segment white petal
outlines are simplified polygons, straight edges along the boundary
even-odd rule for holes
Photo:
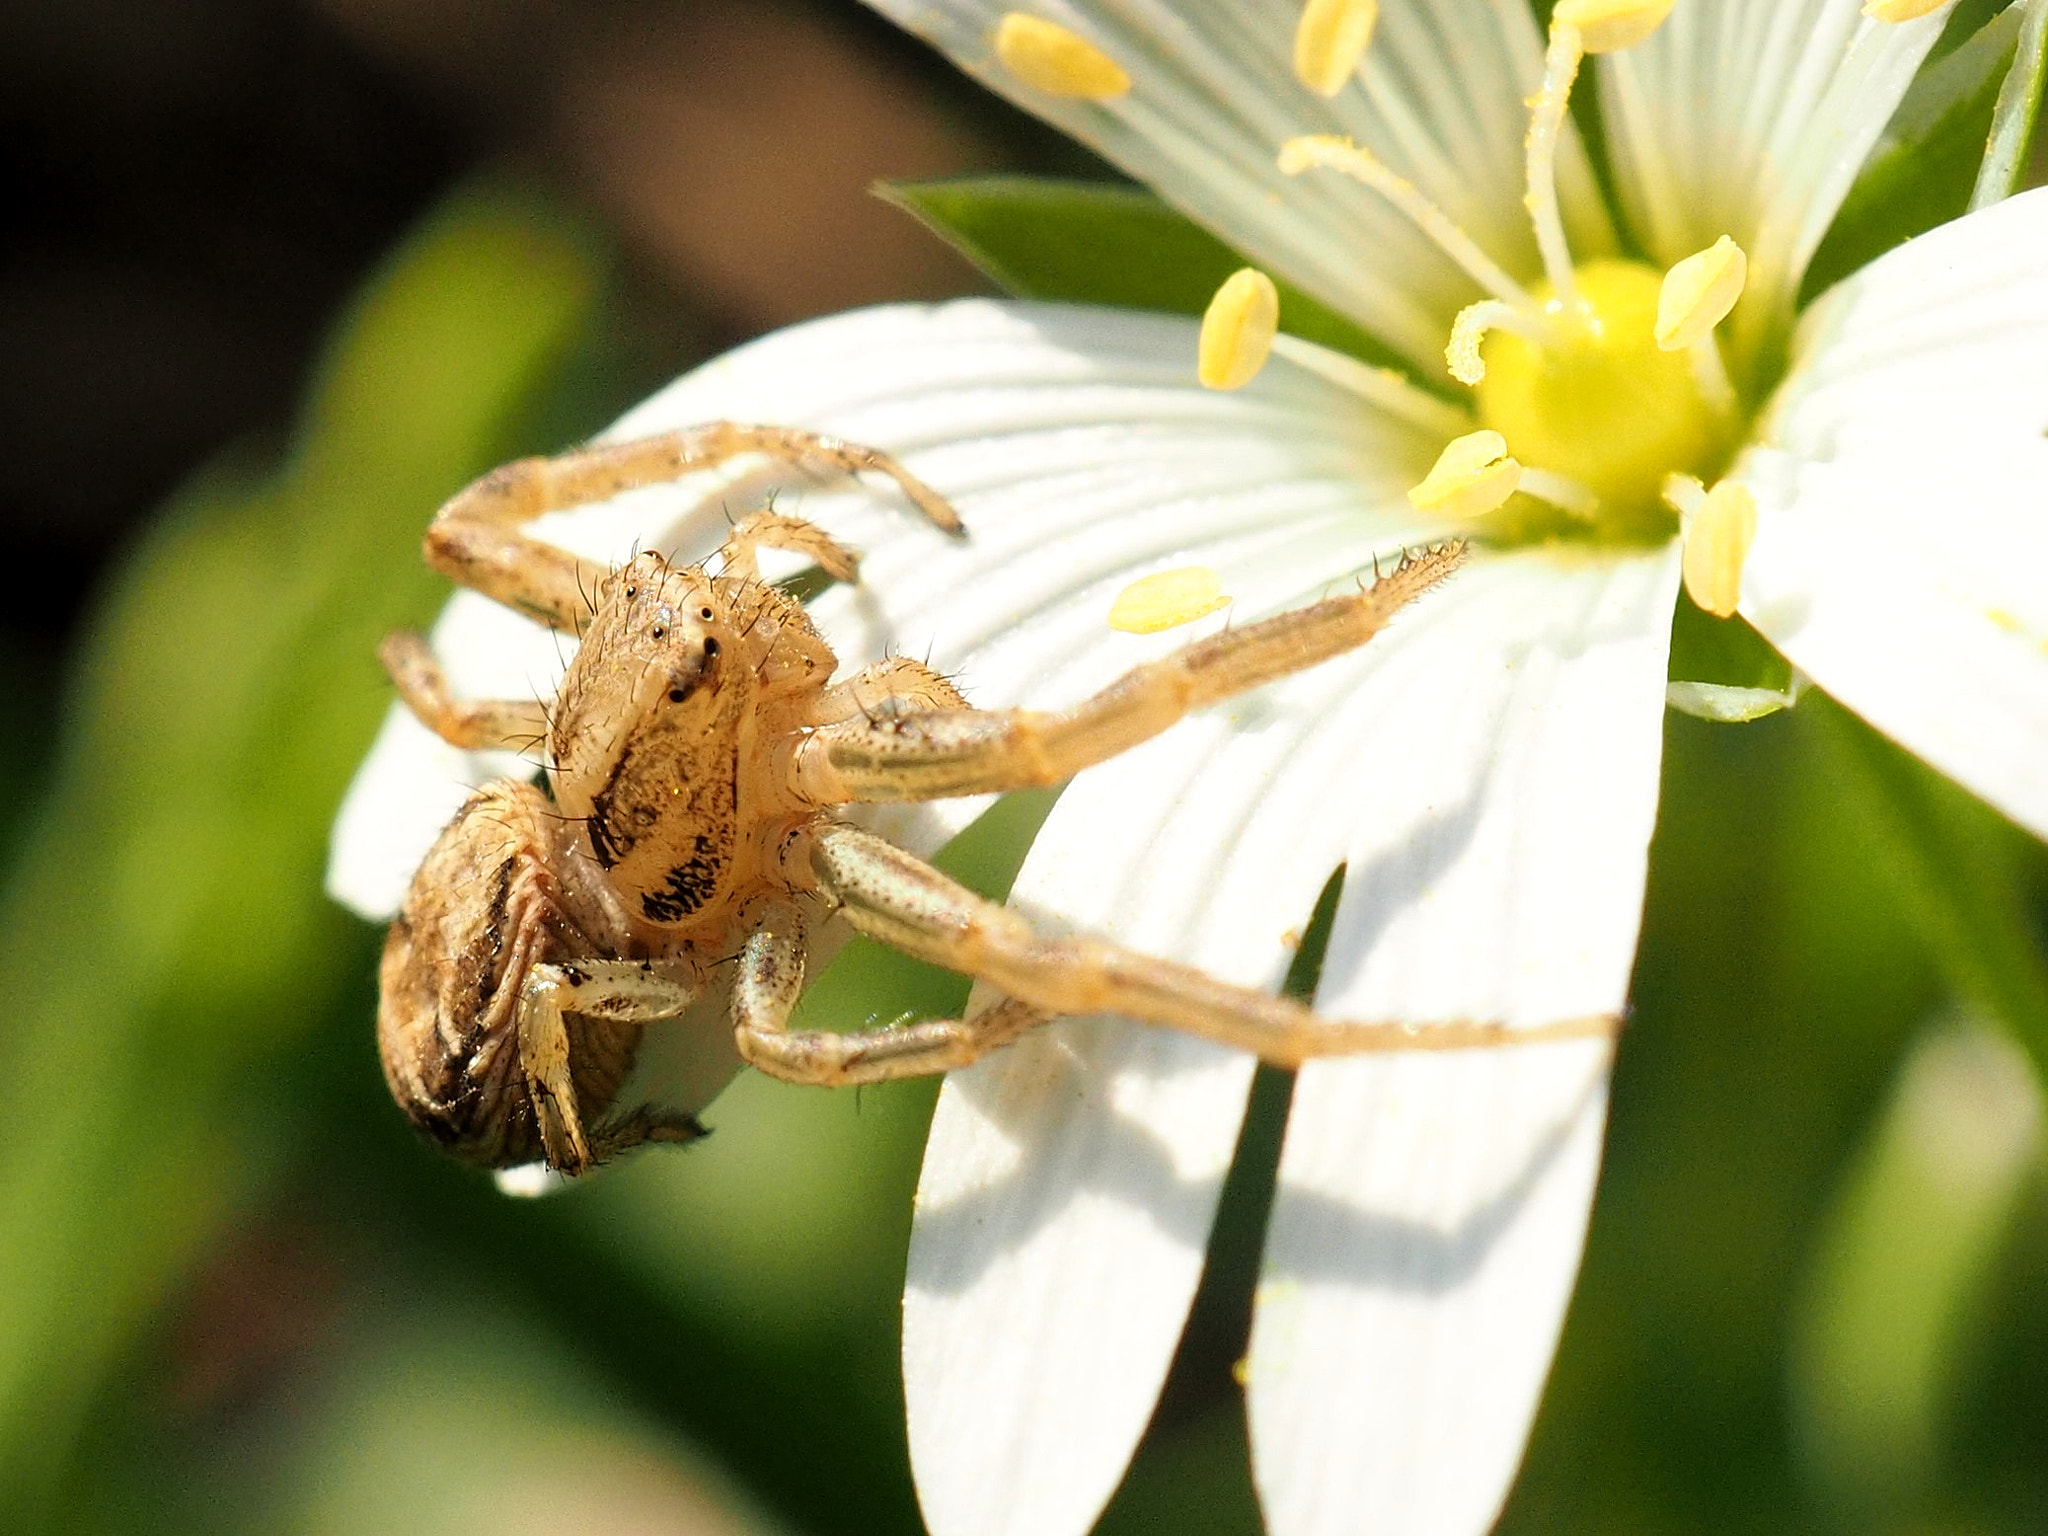
[[[1738,470],[1759,500],[1759,534],[1747,568],[1743,612],[1813,679],[1878,727],[2036,832],[2048,836],[2048,456],[2048,190],[2031,192],[1945,226],[1886,256],[1818,301],[1802,326],[1793,371]]]
[[[1069,1019],[947,1080],[927,1146],[907,1271],[903,1352],[911,1452],[926,1524],[934,1536],[1076,1536],[1090,1529],[1118,1483],[1149,1418],[1193,1296],[1223,1175],[1229,1164],[1255,1063],[1241,1054],[1110,1018]],[[1201,754],[1224,746],[1227,722],[1207,717],[1088,775],[1090,795],[1069,792],[1042,833],[1012,899],[1053,928],[1052,912],[1141,947],[1169,950],[1230,903],[1203,901],[1245,862],[1199,818],[1209,784]],[[1203,958],[1247,981],[1271,986],[1286,967],[1278,920]],[[1273,893],[1299,923],[1316,893],[1260,878],[1244,894]],[[1199,831],[1176,836],[1183,815]],[[990,1002],[979,988],[970,1008]]]
[[[1945,12],[1902,24],[1878,24],[1861,16],[1861,0],[1732,0],[1725,4],[1681,4],[1648,42],[1599,61],[1609,146],[1623,203],[1652,256],[1668,265],[1728,234],[1749,255],[1749,276],[1742,316],[1785,316],[1808,261],[1946,19]]]
[[[1517,1465],[1577,1265],[1599,1152],[1609,1048],[1590,1041],[1520,1049],[1313,1062],[1299,1076],[1283,1153],[1250,1351],[1250,1410],[1256,1478],[1273,1536],[1377,1530],[1472,1536],[1491,1525]],[[1536,550],[1472,566],[1446,587],[1428,622],[1372,657],[1354,703],[1376,730],[1325,733],[1315,749],[1356,763],[1349,793],[1372,810],[1355,835],[1318,1005],[1332,1017],[1536,1021],[1620,1010],[1632,961],[1656,801],[1674,553],[1567,563]]]
[[[997,0],[868,0],[875,8],[938,47],[983,83],[1087,143],[1247,255],[1339,309],[1438,377],[1449,321],[1479,291],[1380,197],[1329,172],[1288,179],[1275,169],[1281,142],[1302,133],[1349,134],[1410,179],[1513,274],[1540,271],[1522,199],[1525,101],[1542,80],[1542,42],[1522,0],[1415,0],[1385,7],[1357,83],[1327,102],[1306,90],[1291,73],[1298,0],[1134,0],[1114,6],[1051,0],[1022,6]],[[1020,9],[1061,23],[1103,48],[1135,81],[1127,96],[1101,103],[1057,99],[1018,83],[993,56],[991,38],[1003,14]],[[1561,160],[1561,197],[1583,254],[1605,249],[1611,238],[1579,144],[1569,131]]]
[[[1069,1020],[947,1080],[929,1138],[905,1293],[905,1371],[913,1459],[927,1520],[934,1534],[1085,1532],[1115,1488],[1151,1414],[1197,1283],[1220,1184],[1230,1160],[1254,1063],[1249,1056],[1107,1018]],[[1011,899],[1050,928],[1080,927],[1266,990],[1279,985],[1313,904],[1364,808],[1350,800],[1343,765],[1317,749],[1333,722],[1357,722],[1358,657],[1347,657],[1187,721],[1157,740],[1078,777],[1037,838]],[[1295,597],[1314,596],[1322,549],[1298,554]],[[1431,595],[1402,615],[1382,646],[1427,625]]]

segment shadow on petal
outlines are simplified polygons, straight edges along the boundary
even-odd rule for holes
[[[1048,1162],[1073,1158],[1064,1141],[1068,1116],[1048,1116],[973,1073],[955,1077],[961,1091],[1012,1139],[1017,1157],[1010,1173],[944,1203],[922,1202],[916,1214],[920,1249],[980,1261],[919,1268],[919,1285],[942,1294],[966,1290],[998,1252],[977,1235],[993,1224],[1021,1238],[1049,1224],[1069,1200],[1100,1197],[1123,1205],[1178,1244],[1206,1247],[1218,1180],[1182,1176],[1167,1146],[1129,1118],[1112,1111],[1091,1118],[1092,1153],[1079,1181],[1039,1176]],[[1369,1209],[1319,1190],[1285,1189],[1293,1220],[1327,1238],[1314,1251],[1331,1265],[1297,1259],[1281,1279],[1341,1279],[1424,1293],[1455,1290],[1474,1272],[1572,1141],[1586,1112],[1605,1100],[1604,1063],[1562,1113],[1543,1126],[1500,1184],[1451,1225]],[[1046,1092],[1077,1107],[1096,1098],[1121,1067],[1134,1026],[1118,1019],[1063,1020],[1064,1039],[1047,1032],[1012,1049],[1029,1053],[1031,1074]],[[1212,1058],[1224,1048],[1184,1040],[1186,1048]],[[1521,1048],[1543,1052],[1582,1049],[1582,1042]],[[1384,1268],[1369,1262],[1375,1252],[1387,1255]]]

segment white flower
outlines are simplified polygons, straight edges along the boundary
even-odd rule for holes
[[[1202,390],[1193,322],[1125,312],[989,302],[869,311],[784,331],[702,368],[627,417],[621,435],[720,417],[800,424],[891,449],[959,506],[973,537],[950,543],[883,498],[817,489],[801,508],[867,553],[863,580],[812,605],[844,660],[927,653],[983,704],[1064,703],[1201,625],[1139,639],[1106,626],[1110,604],[1138,576],[1197,564],[1218,573],[1237,620],[1309,599],[1401,549],[1464,526],[1491,546],[1370,648],[1200,717],[1074,781],[1031,852],[1013,899],[1035,913],[1270,987],[1330,870],[1348,868],[1316,1005],[1334,1017],[1535,1021],[1623,1009],[1655,812],[1669,629],[1678,586],[1747,616],[1825,689],[2036,832],[2048,832],[2048,192],[2020,196],[1893,251],[1794,317],[1805,266],[1946,14],[1874,22],[1851,0],[1683,0],[1649,40],[1598,62],[1619,218],[1652,266],[1597,270],[1623,243],[1563,109],[1572,39],[1543,40],[1521,0],[1389,0],[1359,57],[1366,6],[1316,0],[1297,52],[1297,8],[1271,0],[1037,4],[1026,21],[975,0],[872,0],[1006,93],[1097,147],[1277,275],[1318,296],[1435,382],[1456,328],[1460,373],[1490,378],[1458,402],[1282,336],[1265,366],[1256,282],[1220,303],[1203,355],[1242,389]],[[1576,1268],[1599,1154],[1608,1052],[1587,1043],[1447,1056],[1314,1062],[1298,1076],[1273,1208],[1247,1375],[1256,1482],[1273,1532],[1478,1532],[1492,1521],[1514,1473]],[[1121,1478],[1180,1334],[1253,1068],[1243,1056],[1111,1020],[1073,1020],[948,1080],[928,1146],[905,1302],[905,1360],[913,1461],[935,1533],[1085,1531]],[[491,772],[395,713],[337,827],[334,889],[364,911],[387,910],[465,784]],[[434,639],[464,692],[547,691],[561,664],[552,638],[466,594],[453,602]],[[1674,282],[1676,351],[1626,343],[1607,383],[1545,394],[1539,362],[1584,360],[1585,326],[1545,294],[1631,305],[1685,257],[1717,252]],[[700,555],[725,526],[700,484],[548,520],[545,535],[604,559],[650,541]],[[1491,440],[1436,512],[1410,501],[1446,445],[1484,425]],[[929,851],[979,807],[943,804],[890,814],[890,834]],[[1599,26],[1666,8],[1566,1],[1597,47]]]

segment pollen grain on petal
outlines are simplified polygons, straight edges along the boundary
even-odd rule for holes
[[[1378,14],[1378,0],[1306,0],[1294,37],[1293,60],[1296,76],[1312,93],[1325,98],[1334,97],[1352,78],[1370,42]]]
[[[1580,45],[1586,54],[1599,54],[1625,50],[1648,38],[1664,22],[1673,8],[1674,0],[1560,0],[1553,10],[1553,25],[1570,26],[1580,34]]]
[[[1119,64],[1099,47],[1067,28],[1049,20],[1017,12],[1004,14],[993,37],[996,56],[1010,73],[1025,84],[1055,97],[1101,102],[1117,98],[1131,90],[1131,78]]]
[[[1741,483],[1724,480],[1709,490],[1685,523],[1682,571],[1686,591],[1701,609],[1718,617],[1728,617],[1737,610],[1744,567],[1755,535],[1758,515],[1754,496]]]
[[[1133,634],[1154,633],[1185,624],[1218,610],[1233,600],[1222,591],[1219,574],[1210,568],[1195,566],[1158,572],[1131,583],[1118,594],[1109,611],[1108,622],[1112,629]]]
[[[1417,510],[1457,518],[1477,518],[1495,510],[1513,496],[1521,477],[1521,466],[1507,452],[1506,440],[1497,432],[1483,429],[1460,436],[1447,445],[1426,478],[1408,492],[1408,500]]]
[[[1684,350],[1706,337],[1733,308],[1740,296],[1747,276],[1747,256],[1740,246],[1724,234],[1711,246],[1678,262],[1666,273],[1660,290],[1654,333],[1658,348],[1667,351]]]
[[[1278,326],[1278,293],[1271,279],[1257,269],[1246,267],[1234,273],[1219,286],[1204,314],[1198,342],[1198,378],[1206,388],[1232,391],[1248,383],[1261,371],[1271,353]]]
[[[1901,23],[1918,19],[1944,8],[1951,0],[1866,0],[1861,14],[1880,23]]]

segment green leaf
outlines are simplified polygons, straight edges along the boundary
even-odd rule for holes
[[[1148,309],[1200,316],[1223,279],[1250,263],[1222,242],[1142,189],[1102,183],[1011,175],[880,185],[878,194],[917,217],[1014,296]],[[1282,330],[1379,365],[1406,369],[1405,361],[1340,314],[1277,278]]]
[[[1837,706],[1822,704],[1802,711],[1819,729],[1834,769],[1833,782],[1857,806],[1896,894],[1956,993],[2007,1027],[2032,1058],[2036,1073],[2048,1081],[2048,965],[2037,940],[2018,870],[2023,859],[2038,856],[2038,844],[1980,801]]]
[[[1997,1260],[2013,1238],[2014,1220],[2038,1184],[2040,1093],[2027,1057],[2007,1038],[1964,1014],[1926,1029],[1901,1067],[1889,1102],[1814,1224],[1808,1266],[1789,1331],[1788,1383],[1803,1461],[1842,1515],[1836,1530],[1900,1530],[1895,1511],[1936,1505],[1941,1496],[1945,1442],[1953,1443],[1960,1397],[1993,1316]]]
[[[2013,58],[2021,20],[2019,10],[2010,7],[1920,72],[1862,169],[1810,265],[1802,287],[1802,302],[1905,240],[1961,215],[1968,207],[1983,164],[1995,106]]]
[[[510,431],[595,302],[600,258],[581,231],[529,198],[484,189],[457,198],[407,246],[345,323],[303,414],[289,462],[273,476],[244,467],[203,477],[148,533],[100,604],[68,707],[59,777],[0,899],[0,988],[11,1001],[0,1056],[0,1527],[33,1529],[64,1470],[70,1438],[108,1363],[203,1243],[267,1175],[280,1110],[263,1102],[278,1061],[368,976],[367,932],[325,900],[320,884],[331,812],[388,702],[372,653],[382,631],[429,615],[443,588],[419,562],[419,532],[441,498],[511,448]]]
[[[2048,0],[2020,0],[2009,14],[2023,13],[2012,65],[2005,76],[1996,101],[1984,155],[1969,204],[1973,211],[2004,199],[2018,189],[2026,168],[2048,72]]]

